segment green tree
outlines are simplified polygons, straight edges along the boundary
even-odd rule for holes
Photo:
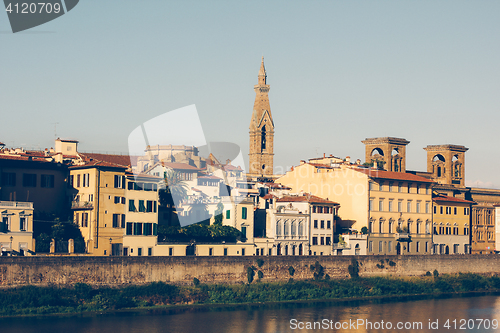
[[[173,170],[169,170],[164,173],[164,180],[166,187],[159,191],[159,204],[166,209],[167,216],[171,217],[167,223],[170,225],[175,225],[180,227],[179,219],[175,219],[175,203],[174,198],[180,201],[184,200],[187,196],[187,192],[188,190],[186,182],[182,178],[181,174],[178,172]]]
[[[217,205],[217,207],[214,214],[214,225],[222,225],[223,218],[223,214],[224,206],[221,201]]]

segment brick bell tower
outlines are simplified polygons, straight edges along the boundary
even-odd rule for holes
[[[263,56],[258,76],[258,84],[254,86],[256,94],[249,130],[250,137],[249,156],[249,171],[248,176],[253,177],[273,177],[274,141],[274,125],[271,113],[268,93],[271,87],[265,83],[267,77],[264,65],[264,58]]]

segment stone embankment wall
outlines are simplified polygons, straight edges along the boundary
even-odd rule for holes
[[[299,257],[285,256],[257,257],[74,257],[0,257],[0,287],[9,287],[23,285],[69,285],[80,282],[95,285],[115,285],[140,284],[158,281],[179,284],[191,284],[196,277],[203,283],[226,283],[235,284],[247,281],[247,267],[255,267],[255,280],[257,280],[259,269],[263,274],[263,281],[287,281],[290,277],[289,266],[295,269],[294,280],[311,279],[314,273],[310,268],[317,260],[331,278],[340,278],[349,277],[348,268],[353,258],[359,262],[359,276],[389,275],[396,276],[422,276],[428,271],[432,273],[436,268],[441,273],[450,273],[467,272],[485,274],[500,274],[500,255],[457,255],[435,256],[303,256]],[[258,259],[262,260],[260,268]]]

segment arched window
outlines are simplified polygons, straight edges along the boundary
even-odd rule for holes
[[[288,236],[289,234],[289,229],[288,220],[285,220],[284,225],[284,236]]]
[[[301,236],[303,235],[303,223],[304,222],[300,221],[298,227],[298,235]]]
[[[294,236],[296,235],[296,224],[295,220],[292,220],[291,225],[291,235]]]
[[[276,235],[279,236],[281,235],[281,224],[279,219],[276,223]]]
[[[266,128],[267,127],[263,126],[261,132],[261,148],[262,150],[266,149]]]

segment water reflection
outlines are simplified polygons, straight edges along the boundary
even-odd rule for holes
[[[500,296],[490,296],[431,299],[422,297],[418,300],[403,298],[396,302],[385,300],[330,302],[311,302],[258,305],[203,307],[183,309],[165,309],[145,311],[127,311],[111,314],[91,315],[87,314],[67,317],[5,318],[0,320],[1,332],[51,333],[58,332],[83,333],[134,332],[231,333],[251,332],[268,333],[293,332],[357,332],[461,332],[465,331],[453,327],[453,320],[467,319],[500,319]],[[494,332],[499,330],[492,329],[478,328],[476,320],[473,329],[466,329],[470,332]],[[437,329],[429,329],[429,323],[437,323]],[[450,329],[443,326],[449,318]],[[403,323],[403,328],[396,328],[397,323]]]

